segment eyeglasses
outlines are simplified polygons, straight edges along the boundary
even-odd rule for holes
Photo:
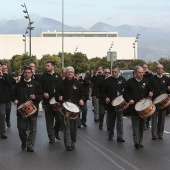
[[[162,68],[156,68],[159,69],[164,69]]]
[[[142,67],[145,68],[149,68],[147,67]]]
[[[110,74],[110,72],[105,72],[105,74]]]

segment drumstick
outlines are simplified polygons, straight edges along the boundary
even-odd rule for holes
[[[148,98],[148,96],[143,103],[144,104]]]
[[[161,92],[161,94],[162,94],[169,88],[167,87],[166,89]]]
[[[68,107],[70,106],[66,103],[68,102],[65,102]]]

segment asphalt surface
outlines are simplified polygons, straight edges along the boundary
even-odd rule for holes
[[[88,118],[87,123],[88,127],[86,128],[83,127],[78,129],[78,133],[76,145],[76,149],[72,151],[66,151],[64,146],[63,139],[63,135],[61,131],[60,134],[63,140],[57,141],[53,144],[49,144],[46,129],[44,112],[39,112],[38,121],[38,128],[35,146],[35,152],[33,153],[21,150],[21,143],[18,134],[16,119],[16,108],[14,105],[12,108],[11,117],[11,121],[12,127],[6,129],[6,133],[9,139],[0,139],[0,170],[115,170],[119,169],[136,170],[169,170],[170,168],[170,116],[166,116],[165,131],[163,140],[159,140],[153,141],[151,138],[151,130],[149,129],[144,131],[144,139],[143,143],[144,147],[137,150],[134,147],[132,136],[132,130],[130,117],[124,117],[124,139],[127,141],[124,143],[118,143],[116,140],[116,132],[112,141],[107,141],[108,133],[104,124],[104,128],[101,132],[98,127],[100,123],[95,123],[93,120],[93,114],[92,109],[91,102],[88,102]]]

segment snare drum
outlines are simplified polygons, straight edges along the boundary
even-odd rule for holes
[[[156,106],[158,110],[162,110],[168,106],[169,104],[170,106],[170,99],[167,93],[164,93],[155,98],[154,103]]]
[[[71,102],[67,101],[69,102],[63,102],[62,104],[63,108],[61,110],[62,115],[66,118],[72,119],[76,119],[77,118],[80,111],[79,107],[75,104]]]
[[[23,118],[26,118],[33,115],[37,110],[36,106],[35,106],[31,100],[30,101],[26,101],[26,102],[18,106],[17,110],[18,110]]]
[[[128,108],[129,104],[130,103],[128,103],[124,100],[123,95],[121,95],[119,96],[114,99],[113,99],[112,103],[111,103],[113,107],[114,107],[116,112],[121,112],[126,109]]]
[[[55,97],[52,97],[49,102],[52,107],[53,110],[56,111],[56,112],[61,110],[61,103],[57,102],[56,103]]]
[[[156,108],[152,101],[152,100],[147,98],[148,99],[144,98],[146,99],[143,99],[136,103],[135,108],[135,109],[140,117],[142,118],[146,118],[150,116],[155,112]]]

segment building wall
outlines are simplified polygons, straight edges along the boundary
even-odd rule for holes
[[[101,57],[101,58],[107,55],[107,52],[110,47],[112,42],[114,42],[113,46],[111,50],[112,51],[116,51],[117,53],[117,59],[120,60],[129,60],[134,59],[134,51],[133,44],[135,40],[135,37],[65,37],[64,40],[64,52],[67,52],[74,53],[77,46],[78,46],[77,52],[81,52],[87,55],[88,58]],[[36,55],[39,60],[44,54],[57,54],[62,51],[62,38],[60,37],[32,37],[31,39],[32,45],[31,47],[32,55]],[[19,54],[23,54],[25,51],[25,43],[24,43],[22,35],[0,35],[0,59],[8,59],[12,58],[13,55]],[[29,37],[27,37],[26,44],[26,48],[29,55]],[[136,51],[136,59],[137,57],[137,49]],[[136,50],[137,48],[137,43],[136,45]]]

